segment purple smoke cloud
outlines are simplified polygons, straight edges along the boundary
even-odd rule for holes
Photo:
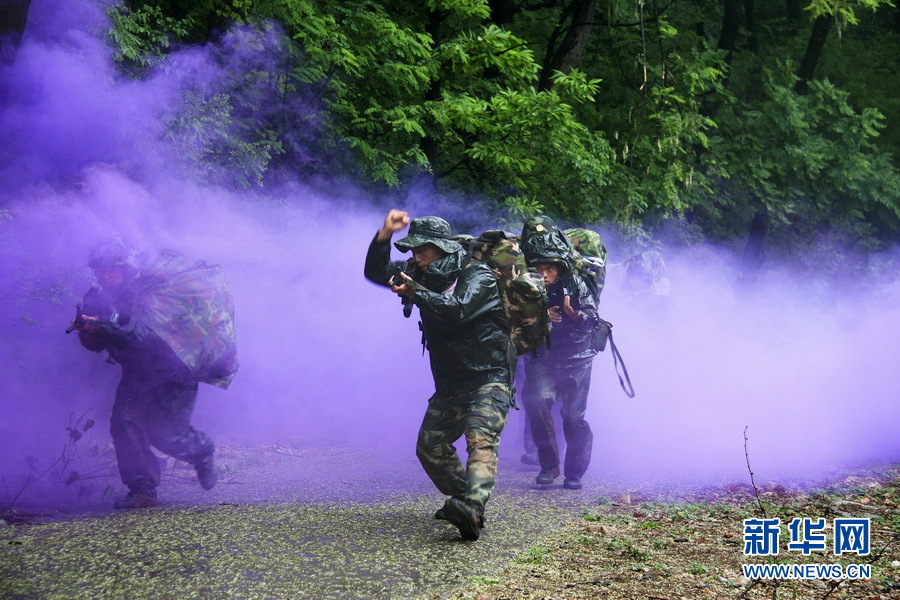
[[[362,262],[369,242],[383,219],[383,209],[368,208],[361,191],[335,184],[329,198],[293,183],[279,189],[280,202],[188,178],[178,166],[160,119],[187,81],[203,70],[205,56],[196,50],[178,56],[182,75],[161,73],[143,82],[118,78],[96,33],[105,23],[92,4],[71,4],[63,16],[46,2],[33,2],[35,12],[16,62],[3,68],[0,131],[5,161],[0,170],[0,315],[2,378],[0,385],[0,474],[16,476],[26,455],[53,455],[63,443],[70,413],[87,411],[105,429],[119,371],[63,333],[78,301],[92,282],[85,262],[89,248],[99,239],[121,235],[137,249],[165,247],[224,266],[235,300],[241,369],[228,391],[202,386],[194,423],[218,440],[262,444],[281,439],[302,439],[310,443],[346,440],[370,444],[375,451],[412,453],[417,428],[433,385],[414,319],[403,319],[398,298],[362,279]],[[896,425],[900,420],[898,285],[863,290],[845,289],[836,297],[817,281],[772,272],[751,290],[735,288],[729,259],[710,249],[704,253],[668,250],[670,289],[667,309],[648,308],[624,291],[622,270],[611,264],[600,313],[615,324],[614,334],[638,393],[633,401],[620,391],[609,351],[596,359],[588,416],[596,432],[591,478],[628,481],[713,482],[746,479],[743,432],[748,427],[750,458],[760,478],[809,478],[856,462],[900,459]],[[430,213],[438,201],[401,191],[396,206],[415,206],[414,216]],[[523,416],[513,413],[502,454],[517,457]],[[618,247],[610,247],[612,263],[622,262]]]

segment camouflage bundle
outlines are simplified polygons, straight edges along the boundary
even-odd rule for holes
[[[563,232],[569,240],[575,252],[571,255],[571,260],[574,266],[573,270],[582,275],[594,295],[595,299],[599,298],[605,284],[606,262],[607,252],[600,235],[595,231],[585,228],[569,228]]]
[[[138,282],[139,286],[136,310],[137,321],[147,326],[167,344],[190,370],[196,380],[226,389],[238,370],[233,303],[222,268],[202,261],[191,263],[180,255],[168,250],[144,259]]]
[[[519,355],[534,351],[540,346],[547,342],[550,331],[550,323],[547,308],[547,295],[543,277],[539,274],[528,270],[524,255],[519,248],[518,238],[514,234],[498,230],[488,230],[470,243],[473,258],[485,262],[492,270],[497,281],[510,329],[510,337]]]

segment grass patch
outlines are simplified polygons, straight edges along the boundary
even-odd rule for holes
[[[545,563],[551,551],[549,548],[537,547],[528,550],[524,556],[519,558],[516,562],[523,564],[532,564],[537,565]]]

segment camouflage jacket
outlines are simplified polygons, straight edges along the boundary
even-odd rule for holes
[[[466,263],[466,252],[460,251],[433,262],[425,273],[418,273],[416,279],[428,290],[418,290],[413,301],[419,309],[432,372],[437,392],[447,395],[465,394],[489,383],[511,383],[515,354],[511,345],[505,314],[495,278],[491,271],[485,264],[478,262]],[[386,286],[394,274],[408,266],[407,261],[391,262],[390,257],[390,242],[373,239],[366,256],[365,277],[374,283]]]

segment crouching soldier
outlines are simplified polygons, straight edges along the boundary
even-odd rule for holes
[[[484,525],[484,509],[495,484],[500,436],[512,403],[511,389],[515,351],[511,344],[507,322],[496,280],[488,267],[480,262],[469,262],[462,246],[452,239],[450,225],[439,217],[423,217],[411,220],[405,211],[391,210],[370,245],[365,262],[365,277],[373,282],[387,287],[418,307],[435,386],[419,431],[416,451],[423,468],[439,490],[449,497],[434,517],[455,524],[464,539],[477,540]],[[393,244],[401,251],[412,251],[413,258],[405,262],[390,262],[390,241],[394,233],[408,226],[409,234]],[[456,440],[464,436],[468,458],[465,468],[453,445]]]

